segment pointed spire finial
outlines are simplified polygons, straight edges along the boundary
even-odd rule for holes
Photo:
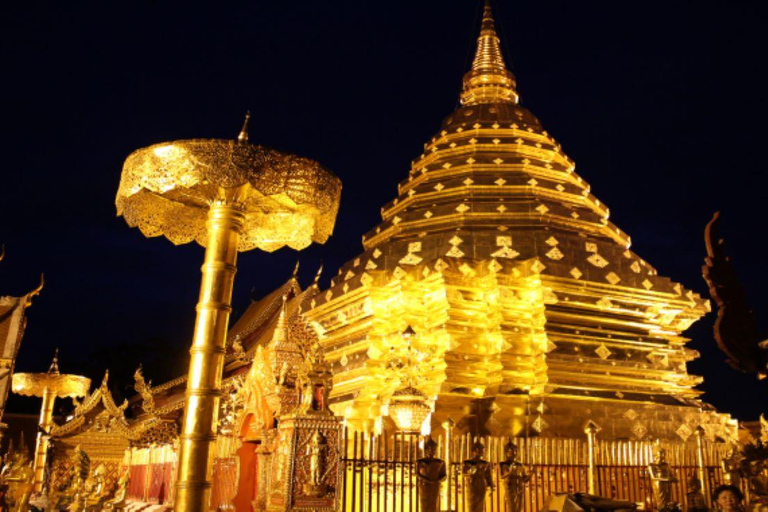
[[[6,254],[5,247],[4,243],[1,247],[0,245],[0,260],[1,262],[4,258]]]
[[[248,127],[250,116],[250,111],[247,111],[245,117],[243,125],[237,139],[238,143],[244,143],[248,142],[249,138],[248,131]]]
[[[514,76],[507,68],[503,58],[492,12],[490,0],[485,0],[480,34],[478,38],[476,51],[471,70],[465,74],[463,90],[461,94],[461,102],[464,106],[486,103],[517,103],[519,98],[516,89],[516,82]]]
[[[55,353],[51,364],[49,368],[48,373],[59,374],[58,359],[59,350],[58,347],[55,349]]]
[[[322,260],[313,280],[313,286],[318,287],[319,280],[322,274],[324,267]]]
[[[287,338],[287,294],[282,295],[282,302],[280,311],[274,333],[272,338],[273,342],[278,343],[284,342]]]
[[[292,279],[296,279],[298,274],[300,263],[298,257],[292,274]]]

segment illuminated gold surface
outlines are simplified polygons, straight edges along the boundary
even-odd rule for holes
[[[125,161],[116,201],[118,215],[123,215],[130,226],[139,228],[146,237],[165,236],[176,245],[196,241],[205,247],[208,235],[206,225],[209,207],[218,202],[240,206],[243,214],[243,229],[236,246],[240,252],[256,248],[271,252],[286,245],[298,250],[306,247],[313,241],[323,244],[331,234],[338,209],[341,186],[339,179],[314,161],[259,146],[232,140],[193,139],[158,144],[135,151]]]
[[[69,397],[74,398],[85,396],[88,392],[91,382],[89,378],[76,375],[45,373],[15,373],[12,378],[12,388],[13,392],[24,396],[31,396],[42,397],[46,389],[54,391],[57,397],[65,398]]]
[[[363,237],[364,251],[341,267],[328,290],[319,293],[306,317],[323,333],[322,346],[335,371],[331,407],[355,429],[378,432],[394,392],[405,383],[406,373],[392,362],[404,345],[400,332],[410,324],[418,335],[413,348],[422,353],[414,386],[434,400],[433,430],[449,418],[455,420],[460,431],[506,435],[581,436],[585,420],[592,419],[617,438],[640,439],[646,436],[685,440],[695,425],[704,425],[709,437],[733,438],[736,424],[727,416],[705,407],[699,399],[701,378],[687,374],[686,363],[698,357],[681,333],[710,309],[707,300],[665,277],[630,249],[630,237],[609,221],[609,209],[590,192],[591,188],[575,171],[575,165],[532,113],[517,103],[514,79],[504,65],[490,10],[486,5],[475,59],[463,82],[462,106],[446,118],[439,133],[427,142],[424,153],[415,159],[408,177],[399,184],[397,197],[382,208],[382,222]]]
[[[164,236],[174,243],[198,242],[206,248],[188,378],[180,446],[175,509],[182,511],[201,511],[206,509],[210,499],[212,465],[219,408],[222,373],[237,252],[257,248],[272,252],[286,245],[301,250],[313,241],[324,242],[331,233],[338,208],[341,185],[337,178],[314,161],[249,144],[246,124],[237,141],[196,139],[159,144],[133,152],[126,160],[116,200],[117,210],[131,226],[138,226],[146,236]]]
[[[48,450],[48,436],[55,425],[52,420],[54,403],[57,397],[65,397],[76,398],[86,396],[90,387],[91,380],[83,376],[63,374],[59,373],[56,356],[50,370],[46,373],[15,373],[12,378],[12,391],[20,395],[41,397],[42,401],[34,459],[34,492],[41,492],[43,489],[46,461]]]

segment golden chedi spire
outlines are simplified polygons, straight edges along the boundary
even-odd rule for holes
[[[463,81],[463,90],[461,94],[461,103],[466,106],[484,103],[517,103],[519,98],[515,89],[516,83],[514,76],[506,67],[501,51],[499,38],[496,33],[495,25],[490,4],[490,0],[486,0],[484,8],[480,35],[477,42],[477,47],[471,70],[465,74]]]
[[[462,106],[449,115],[415,160],[407,177],[399,184],[396,197],[382,208],[382,222],[363,236],[364,251],[341,267],[328,289],[313,296],[307,319],[324,332],[321,343],[326,360],[335,367],[329,407],[345,416],[352,429],[374,430],[403,378],[395,370],[409,341],[418,357],[413,362],[418,391],[435,398],[431,424],[436,428],[449,419],[473,425],[473,434],[519,435],[527,431],[552,436],[583,436],[584,406],[603,418],[601,426],[621,437],[674,436],[687,414],[699,408],[699,378],[687,373],[686,363],[697,355],[686,347],[682,332],[709,309],[706,300],[665,277],[630,248],[630,237],[609,220],[609,209],[592,193],[589,185],[575,170],[575,165],[534,114],[518,103],[514,79],[504,65],[490,9],[486,3],[476,57],[463,85]],[[409,338],[403,332],[409,324],[418,335]],[[722,420],[714,417],[712,428],[720,428]],[[662,409],[667,421],[655,422]],[[482,425],[477,418],[493,418]]]

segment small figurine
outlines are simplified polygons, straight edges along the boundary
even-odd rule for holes
[[[2,482],[7,488],[4,498],[5,500],[6,510],[25,512],[28,510],[28,504],[33,488],[34,472],[26,451],[23,447],[19,451],[15,452],[3,468],[2,473]]]
[[[756,512],[764,512],[768,511],[768,475],[766,475],[764,460],[751,460],[747,467],[748,475],[747,475],[749,487],[749,510]]]
[[[305,493],[310,496],[317,497],[323,497],[327,492],[327,486],[322,483],[325,475],[326,459],[328,448],[328,444],[324,435],[317,428],[309,443],[306,454],[309,458],[309,481],[305,487]]]
[[[485,512],[486,492],[493,492],[494,488],[491,472],[491,467],[490,463],[482,458],[484,453],[485,448],[483,444],[479,442],[475,442],[472,447],[473,458],[463,461],[462,473],[464,480],[464,486],[467,506],[466,508],[467,512]]]
[[[686,496],[687,500],[687,508],[688,512],[707,512],[708,509],[705,498],[702,492],[702,485],[698,477],[694,475],[690,479],[688,483],[689,491]]]
[[[653,494],[656,504],[658,510],[668,510],[674,508],[675,504],[672,501],[672,484],[678,481],[673,474],[669,465],[666,461],[666,449],[659,447],[655,452],[654,461],[648,466],[649,474],[651,479]]]
[[[521,512],[524,508],[524,501],[523,503],[525,485],[530,481],[531,476],[522,463],[517,460],[518,451],[518,447],[510,441],[505,446],[506,460],[500,464],[501,477],[506,491],[505,496],[505,500],[507,512]]]
[[[125,509],[129,479],[128,469],[126,468],[123,472],[118,480],[116,489],[113,498],[104,502],[104,510],[123,510]]]
[[[741,486],[742,473],[743,469],[743,456],[734,445],[729,443],[726,451],[725,458],[720,462],[723,470],[725,484],[734,486],[738,488]]]
[[[421,512],[438,512],[440,500],[440,483],[446,479],[447,475],[445,462],[441,459],[435,457],[437,443],[430,437],[424,445],[424,457],[417,460],[417,474],[420,496],[419,494],[420,508]]]

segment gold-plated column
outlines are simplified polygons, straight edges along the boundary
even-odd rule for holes
[[[601,429],[596,423],[589,419],[583,430],[587,436],[588,446],[588,469],[587,473],[588,493],[593,495],[597,495],[596,460],[596,435]]]
[[[697,451],[697,472],[701,485],[701,489],[708,505],[710,505],[711,493],[709,487],[709,483],[705,473],[704,454],[704,439],[706,432],[701,426],[698,426],[695,431]]]
[[[52,426],[53,409],[56,397],[56,393],[48,388],[45,388],[42,395],[42,403],[39,421],[39,428],[36,440],[35,456],[34,461],[34,492],[42,492],[44,483],[45,469],[48,447],[48,434]]]
[[[182,432],[180,439],[180,449],[175,510],[186,512],[202,512],[207,510],[210,497],[212,461],[211,451],[215,442],[225,348],[234,278],[236,270],[237,245],[244,221],[244,214],[238,206],[223,204],[214,204],[208,212],[207,241],[197,313],[188,377]]]

